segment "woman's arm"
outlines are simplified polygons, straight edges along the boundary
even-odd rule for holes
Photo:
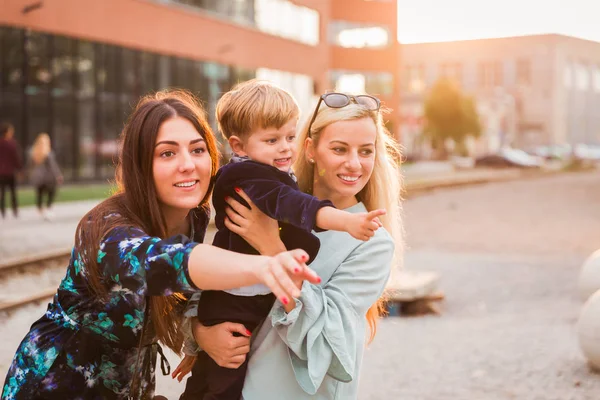
[[[290,349],[289,355],[298,383],[309,394],[315,394],[326,374],[344,383],[356,379],[355,369],[357,341],[364,341],[362,329],[368,308],[380,297],[387,280],[393,255],[394,244],[389,235],[380,233],[374,239],[358,246],[337,268],[330,280],[322,285],[303,285],[301,296],[296,301],[296,308],[287,314],[282,306],[276,306],[270,316],[271,322],[280,337]]]
[[[188,271],[191,280],[199,289],[208,290],[224,290],[262,283],[268,287],[272,292],[283,304],[287,304],[290,298],[299,296],[300,291],[291,279],[292,275],[299,279],[305,279],[313,283],[320,283],[320,278],[305,263],[308,259],[306,252],[300,249],[280,253],[273,257],[249,255],[237,253],[204,244],[198,244],[192,251],[189,258]]]
[[[168,295],[174,292],[182,292],[200,289],[221,290],[263,283],[284,303],[288,303],[291,297],[299,295],[299,291],[289,276],[316,283],[320,282],[320,278],[304,264],[309,259],[304,251],[299,249],[279,254],[273,257],[239,254],[209,245],[192,242],[187,237],[180,235],[165,239],[148,236],[142,230],[132,227],[117,227],[107,235],[107,239],[101,244],[97,261],[103,265],[105,276],[121,287],[137,291],[142,290],[145,295]]]

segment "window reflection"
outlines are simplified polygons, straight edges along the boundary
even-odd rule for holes
[[[72,179],[75,174],[74,146],[75,126],[75,103],[73,81],[74,58],[73,57],[73,39],[62,37],[52,37],[52,56],[50,62],[50,66],[52,74],[51,89],[52,128],[50,133],[52,140],[58,163],[62,166],[63,175],[65,179]]]
[[[367,93],[375,95],[392,95],[394,88],[394,79],[393,74],[386,72],[371,72],[353,71],[331,70],[331,76],[332,86],[338,91],[353,93]]]
[[[364,24],[346,21],[332,21],[329,25],[329,30],[328,34],[330,43],[336,45],[347,48],[382,48],[386,47],[390,44],[389,31],[387,27],[378,25]]]
[[[77,152],[78,165],[76,165],[78,172],[78,176],[83,179],[95,178],[96,153],[95,148],[96,126],[97,117],[95,113],[96,109],[95,94],[95,49],[92,43],[84,41],[78,41],[76,52],[76,70],[75,68],[77,87],[76,94],[78,110],[77,111],[77,136],[78,141]]]
[[[179,87],[191,91],[203,101],[211,125],[215,128],[214,113],[217,100],[235,84],[256,77],[255,70],[229,66],[215,63],[156,54],[122,47],[30,31],[0,25],[0,120],[11,122],[15,127],[15,136],[23,149],[27,149],[39,132],[48,132],[52,137],[53,146],[62,169],[67,180],[87,180],[112,178],[118,149],[118,138],[131,108],[141,95],[171,87]]]
[[[23,129],[24,114],[23,113],[23,102],[24,98],[23,89],[23,47],[24,31],[10,27],[4,27],[0,26],[0,121],[6,121],[12,123],[15,128],[15,138],[23,148],[26,140],[26,135]]]
[[[295,4],[293,1],[284,0],[169,0],[174,3],[178,3],[197,8],[235,22],[252,25],[264,32],[310,45],[317,45],[319,41],[319,13],[313,9]]]

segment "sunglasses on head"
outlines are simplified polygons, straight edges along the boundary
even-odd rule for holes
[[[380,100],[375,97],[368,95],[359,95],[355,96],[335,92],[331,93],[328,93],[321,95],[314,112],[310,123],[308,127],[308,136],[311,137],[311,128],[317,116],[321,102],[331,108],[342,108],[352,103],[354,103],[362,106],[369,111],[379,111],[381,103]]]

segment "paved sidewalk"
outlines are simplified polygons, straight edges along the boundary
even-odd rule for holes
[[[27,255],[72,248],[75,231],[78,223],[82,216],[95,206],[99,200],[88,201],[57,203],[53,208],[54,216],[51,221],[47,221],[42,218],[35,207],[24,207],[19,210],[19,218],[15,219],[12,213],[8,213],[4,220],[0,219],[0,263]]]

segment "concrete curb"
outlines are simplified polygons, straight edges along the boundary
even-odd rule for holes
[[[435,189],[448,188],[488,183],[539,178],[565,172],[558,170],[534,170],[512,169],[503,169],[501,170],[468,171],[451,175],[445,177],[417,178],[407,181],[404,186],[404,194],[408,196]]]

